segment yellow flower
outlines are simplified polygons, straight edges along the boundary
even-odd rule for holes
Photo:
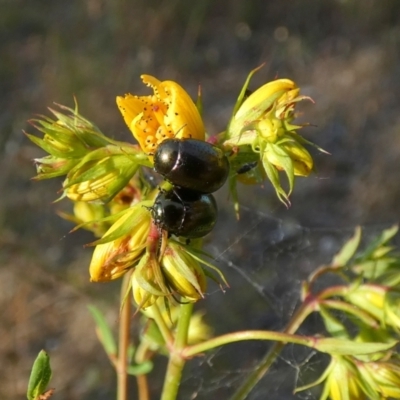
[[[123,274],[137,262],[143,253],[150,228],[151,220],[150,212],[140,203],[125,211],[109,229],[101,239],[94,243],[98,243],[93,254],[89,269],[91,281],[107,281],[119,278]]]
[[[152,76],[146,75],[141,76],[144,83],[153,89],[154,94],[149,96],[138,96],[127,94],[123,97],[119,95],[116,100],[117,104],[126,123],[143,150],[148,154],[153,154],[159,143],[168,138],[192,138],[201,140],[205,140],[205,129],[200,115],[194,103],[186,91],[174,81],[165,81],[161,82]]]

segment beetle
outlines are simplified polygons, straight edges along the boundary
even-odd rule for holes
[[[166,139],[159,144],[154,155],[154,170],[175,186],[182,188],[191,189],[198,192],[207,194],[212,193],[219,189],[225,182],[229,173],[229,162],[223,151],[218,147],[206,142],[195,139],[185,138],[187,139]]]
[[[156,198],[153,206],[151,207],[152,217],[155,223],[159,228],[177,236],[185,237],[189,239],[202,237],[211,232],[216,222],[218,212],[216,202],[212,194],[206,194],[191,190],[179,188],[175,188],[169,191],[160,191]]]

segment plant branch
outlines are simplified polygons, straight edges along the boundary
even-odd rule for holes
[[[117,400],[127,400],[128,386],[127,363],[127,352],[129,344],[130,325],[131,313],[131,299],[127,298],[130,291],[130,282],[131,274],[125,274],[121,287],[121,293],[120,297],[121,305],[121,309],[119,323],[118,353],[118,358],[116,367],[117,377]]]
[[[181,380],[182,373],[186,360],[185,356],[183,354],[185,348],[187,344],[188,331],[193,309],[193,303],[187,303],[185,304],[181,304],[180,309],[180,315],[178,320],[177,331],[174,344],[170,351],[170,356],[166,374],[164,384],[161,400],[175,400],[177,396],[178,391]]]

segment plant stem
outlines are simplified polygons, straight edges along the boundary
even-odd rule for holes
[[[149,400],[149,392],[147,376],[145,375],[138,375],[136,378],[137,383],[138,387],[138,399],[141,400]]]
[[[246,398],[249,393],[265,374],[273,363],[286,343],[280,341],[275,343],[251,374],[247,377],[245,381],[232,397],[232,400],[242,400]],[[293,316],[283,332],[287,334],[292,334],[297,331],[299,327],[311,312],[313,312],[315,305],[313,299],[309,298],[303,302],[300,307]]]
[[[314,297],[310,292],[306,293],[305,299],[299,308],[293,316],[282,333],[293,334],[297,331],[299,327],[307,317],[311,313],[318,307],[322,299],[329,298],[333,296],[342,295],[348,291],[347,286],[340,285],[340,286],[329,287]],[[231,400],[244,400],[258,382],[268,371],[270,367],[276,359],[285,344],[285,343],[281,341],[274,344],[258,365],[246,379],[242,385],[233,396]]]
[[[173,346],[170,350],[170,356],[165,378],[161,400],[175,400],[176,398],[181,380],[182,373],[186,360],[182,353],[187,344],[187,340],[190,321],[193,309],[193,303],[189,303],[180,305],[180,315],[178,320],[176,336]]]
[[[165,342],[169,347],[172,346],[173,342],[173,336],[171,332],[171,331],[166,323],[164,318],[161,313],[158,305],[156,301],[151,307],[153,312],[153,316],[155,323],[156,323]]]
[[[127,363],[127,351],[129,344],[130,323],[131,315],[131,300],[127,293],[130,292],[130,280],[131,274],[125,274],[122,284],[120,297],[121,305],[121,309],[119,323],[118,353],[118,358],[116,367],[117,377],[117,400],[127,400],[128,386]]]
[[[255,340],[278,341],[284,343],[282,344],[290,343],[302,345],[309,347],[314,347],[315,343],[317,342],[314,337],[303,336],[271,331],[254,330],[252,331],[241,331],[227,334],[214,338],[193,346],[186,347],[183,352],[183,357],[192,357],[198,354],[211,349],[225,345],[241,341]]]

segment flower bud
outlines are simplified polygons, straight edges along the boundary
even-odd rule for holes
[[[92,232],[98,237],[102,236],[106,232],[109,227],[109,223],[102,221],[105,216],[105,206],[101,204],[97,204],[85,202],[75,202],[73,210],[74,210],[74,216],[71,218],[66,218],[71,220],[79,225],[83,223],[82,228],[83,228]]]
[[[202,342],[208,339],[212,336],[212,332],[211,328],[203,319],[204,313],[200,312],[197,312],[192,315],[190,322],[188,333],[188,344],[191,345]]]
[[[241,105],[235,114],[229,128],[230,132],[229,136],[232,137],[237,136],[244,126],[253,121],[262,119],[266,112],[268,112],[275,102],[287,92],[296,88],[296,84],[292,81],[288,79],[278,79],[267,83],[251,94]]]
[[[275,166],[279,170],[284,170],[288,175],[292,175],[288,180],[293,179],[293,175],[299,176],[308,176],[313,168],[313,161],[311,156],[305,148],[297,142],[293,141],[288,141],[279,145],[277,144],[269,144],[267,145],[263,154],[263,162],[268,162]]]
[[[56,120],[47,117],[31,120],[31,124],[38,130],[44,134],[43,138],[28,134],[27,135],[29,139],[50,155],[42,158],[36,159],[38,176],[35,179],[42,179],[51,178],[67,174],[71,169],[79,163],[84,156],[95,149],[105,146],[112,141],[104,136],[92,123],[78,114],[77,110],[73,110],[67,107],[58,105],[66,113],[49,109],[56,116]]]
[[[360,374],[364,379],[372,388],[375,392],[380,394],[384,399],[389,398],[400,399],[400,366],[398,362],[394,361],[388,362],[371,362],[359,363]]]
[[[400,331],[400,319],[399,314],[400,300],[400,296],[397,291],[385,286],[374,284],[365,284],[363,285],[358,285],[346,294],[346,299],[351,303],[370,314],[376,319],[377,319],[382,326],[386,326],[388,325]]]
[[[384,322],[384,308],[386,292],[386,288],[376,285],[370,285],[366,284],[364,285],[358,285],[351,289],[346,295],[346,300],[352,304],[367,312],[379,321]]]
[[[354,359],[350,357],[332,356],[331,362],[321,376],[315,382],[296,389],[296,392],[308,389],[321,383],[324,382],[324,387],[320,399],[343,400],[367,400],[367,397],[363,390],[365,387],[364,383],[360,376]]]
[[[161,272],[158,260],[154,254],[148,251],[146,251],[133,273],[131,283],[134,300],[142,311],[155,303],[159,298],[169,296],[170,293],[168,289],[165,285],[164,279]]]
[[[82,201],[86,202],[105,199],[109,198],[111,195],[113,187],[117,181],[119,175],[117,171],[112,171],[101,177],[101,178],[84,181],[80,183],[74,184],[65,189],[66,195],[70,200],[75,201]]]
[[[203,294],[206,289],[206,280],[204,272],[198,261],[196,260],[186,251],[184,246],[174,242],[170,241],[166,248],[161,262],[162,270],[168,286],[181,296],[190,301],[196,301],[203,297]]]
[[[249,144],[253,152],[258,155],[266,175],[273,186],[279,199],[286,205],[290,205],[289,196],[293,189],[296,176],[308,176],[313,168],[313,160],[310,154],[302,144],[312,144],[301,137],[296,132],[301,126],[292,125],[292,121],[295,117],[294,109],[297,102],[309,98],[299,95],[300,90],[294,82],[288,79],[278,79],[264,85],[245,98],[247,87],[250,79],[256,70],[250,73],[237,102],[234,113],[227,130],[222,140],[224,147],[240,153],[241,150],[247,151]],[[288,190],[283,189],[278,171],[285,171],[289,186]],[[235,184],[231,182],[231,196],[236,199]],[[235,207],[238,208],[237,200]],[[237,179],[233,176],[231,180]]]
[[[125,211],[108,230],[102,239],[93,243],[97,245],[93,254],[89,269],[91,278],[91,281],[107,281],[118,278],[136,263],[143,253],[150,228],[151,220],[150,212],[140,203]]]
[[[69,173],[64,183],[65,196],[74,201],[92,201],[99,200],[106,203],[110,200],[128,184],[130,180],[137,170],[139,165],[135,160],[133,155],[127,154],[123,147],[110,145],[104,148],[98,149],[90,153],[73,169]]]
[[[153,294],[141,286],[138,281],[138,270],[135,270],[132,275],[131,281],[133,297],[135,302],[139,306],[141,310],[145,310],[152,305],[162,296]]]

